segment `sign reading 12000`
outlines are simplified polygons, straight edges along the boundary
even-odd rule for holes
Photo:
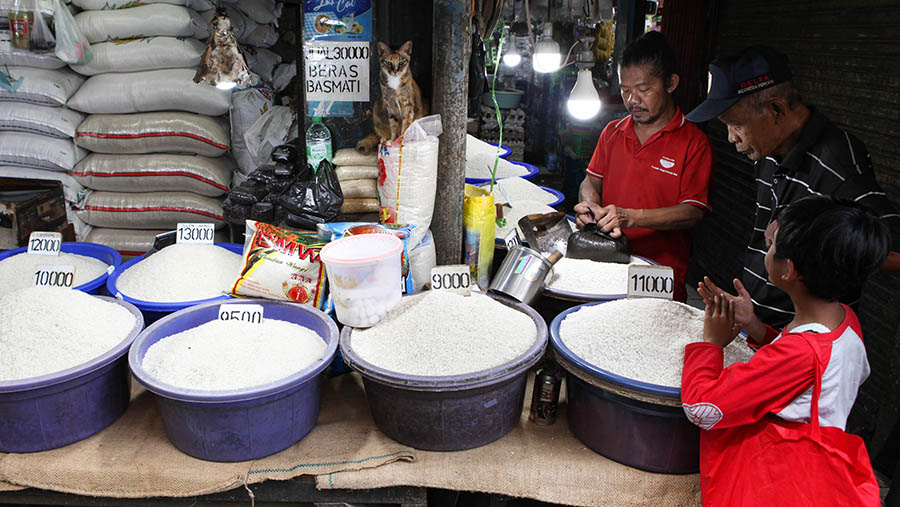
[[[370,42],[307,41],[304,45],[306,54],[306,85],[307,101],[328,101],[365,102],[369,101],[369,72]]]

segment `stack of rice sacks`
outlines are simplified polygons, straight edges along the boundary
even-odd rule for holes
[[[56,180],[63,183],[69,219],[75,226],[76,238],[84,239],[91,229],[72,212],[72,208],[85,194],[84,188],[67,174],[87,153],[75,145],[72,139],[83,118],[82,114],[66,106],[67,102],[83,83],[84,78],[72,71],[50,51],[42,53],[12,47],[8,26],[0,30],[0,70],[8,71],[14,82],[22,79],[15,91],[0,89],[0,177],[8,177]],[[42,1],[40,10],[48,14],[53,10]],[[0,23],[8,23],[8,4]]]
[[[341,209],[342,213],[365,213],[378,212],[379,206],[377,185],[378,171],[377,154],[365,155],[352,148],[340,149],[334,154],[333,162],[336,167],[336,172],[344,197],[344,203]]]
[[[91,190],[77,212],[82,219],[95,227],[87,240],[108,245],[125,254],[138,254],[148,250],[157,234],[176,228],[178,222],[203,222],[225,227],[221,202],[230,185],[236,166],[232,157],[229,118],[233,92],[193,82],[208,37],[208,23],[214,14],[213,4],[205,0],[177,0],[173,3],[144,2],[133,8],[134,2],[123,2],[122,9],[108,0],[74,0],[73,4],[85,10],[76,15],[76,22],[92,45],[94,56],[88,64],[71,66],[77,72],[88,77],[80,91],[72,99],[71,107],[88,115],[76,130],[75,144],[91,152],[70,172],[73,177]],[[248,20],[231,11],[236,34],[251,32]]]

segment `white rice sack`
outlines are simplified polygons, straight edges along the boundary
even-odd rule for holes
[[[63,139],[22,132],[0,132],[0,166],[14,166],[57,171],[67,171],[73,168],[87,153],[73,143],[71,139]]]
[[[258,167],[244,140],[244,135],[262,115],[274,105],[273,99],[274,95],[272,89],[261,84],[246,89],[233,92],[232,97],[232,106],[230,115],[232,151],[242,173],[249,174]]]
[[[97,10],[124,9],[133,7],[137,3],[133,0],[72,0],[72,4],[83,10]],[[208,0],[140,0],[139,4],[152,4],[161,3],[188,7],[197,11],[202,11],[214,8],[214,5]]]
[[[204,42],[191,38],[169,37],[148,37],[136,39],[96,43],[91,46],[93,57],[86,65],[71,65],[71,68],[80,74],[90,76],[103,73],[122,72],[131,72],[175,68],[193,68],[199,66],[205,47]]]
[[[531,182],[523,178],[516,177],[495,181],[494,192],[495,203],[506,204],[510,202],[514,203],[520,201],[536,201],[548,205],[556,201],[557,197]],[[486,190],[489,190],[491,186],[490,182],[480,186]]]
[[[195,154],[213,157],[221,156],[228,151],[230,140],[228,131],[223,120],[207,116],[183,112],[152,112],[135,114],[90,115],[78,127],[75,138],[75,144],[93,152],[115,154],[138,154],[163,152],[172,153]]]
[[[162,154],[134,155],[115,155],[92,153],[80,162],[70,173],[73,178],[88,188],[105,191],[124,192],[186,191],[212,197],[220,196],[228,191],[235,165],[229,157],[210,158],[196,155]]]
[[[377,187],[375,179],[356,179],[354,180],[347,180],[339,181],[343,196],[346,198],[377,198],[378,194]]]
[[[77,211],[78,216],[88,224],[99,227],[143,229],[160,229],[175,230],[179,222],[212,223],[218,228],[224,227],[223,211],[220,200],[188,192],[155,192],[133,193],[96,191],[91,193]]]
[[[417,292],[422,290],[426,284],[430,282],[431,276],[431,271],[436,265],[436,249],[430,229],[423,238],[421,242],[410,250],[409,255],[410,271],[412,278],[414,290]]]
[[[377,167],[377,153],[365,154],[361,153],[354,148],[345,148],[339,150],[334,154],[332,162],[337,166],[366,166]]]
[[[58,69],[63,67],[67,64],[61,60],[52,52],[40,53],[24,49],[15,48],[11,44],[11,34],[9,29],[0,30],[0,66],[4,65],[13,66],[24,66],[45,69]],[[1,12],[5,16],[7,11]]]
[[[358,180],[366,179],[375,180],[378,176],[378,168],[374,166],[342,166],[336,168],[336,174],[339,181]]]
[[[385,175],[377,181],[383,223],[390,223],[416,225],[410,235],[408,244],[419,244],[430,226],[433,213],[436,190],[438,149],[439,145],[438,137],[442,131],[440,115],[432,115],[415,121],[407,130],[400,145],[379,150],[379,160],[384,163]]]
[[[211,116],[221,116],[229,111],[231,104],[231,91],[222,90],[207,84],[192,82],[197,69],[164,69],[138,72],[101,74],[88,78],[67,104],[71,108],[90,114],[114,114],[159,111],[185,111]]]
[[[121,9],[105,10],[86,10],[75,15],[75,20],[83,35],[92,44],[106,41],[158,36],[187,37],[206,39],[209,34],[207,21],[203,19],[194,11],[182,6],[159,3]]]
[[[0,87],[0,101],[10,101],[25,102],[33,104],[51,106],[64,106],[71,96],[77,91],[84,81],[83,77],[68,69],[57,69],[53,70],[16,66],[9,66],[8,70],[13,80],[24,78],[21,84],[14,93]]]
[[[243,44],[249,45],[255,47],[269,48],[275,45],[279,39],[279,35],[273,25],[267,24],[255,24],[251,19],[248,24],[256,26],[251,26],[248,31],[239,41]]]
[[[70,139],[74,137],[77,128],[84,118],[83,114],[65,107],[55,107],[24,103],[0,102],[0,131],[13,131],[33,133],[51,137]]]
[[[9,166],[0,166],[0,177],[4,177],[36,179],[56,181],[60,181],[63,185],[64,194],[65,200],[71,203],[76,203],[83,199],[86,194],[87,190],[81,183],[67,173],[61,171]]]
[[[137,256],[146,253],[153,246],[156,235],[171,231],[149,229],[147,230],[104,228],[94,227],[84,241],[106,245],[116,250],[123,256]],[[225,230],[216,231],[215,242],[227,242],[229,238]]]
[[[253,21],[238,9],[226,6],[226,11],[231,21],[233,34],[240,44],[246,44],[245,40],[259,25]],[[215,15],[215,8],[198,13],[200,17],[208,24]]]
[[[124,307],[75,290],[51,287],[32,287],[9,295],[0,300],[0,381],[5,381],[36,377],[62,371],[85,363],[106,353],[128,337],[135,325],[136,318]]]
[[[275,66],[282,62],[282,57],[276,53],[268,49],[262,48],[255,48],[251,46],[243,46],[242,49],[245,59],[250,70],[257,74],[266,82],[271,82]]]
[[[281,14],[282,8],[282,4],[273,0],[226,0],[226,3],[238,8],[251,19],[257,23],[264,24],[268,24],[275,23],[277,27],[277,21]]]

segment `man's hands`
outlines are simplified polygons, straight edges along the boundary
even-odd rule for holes
[[[611,237],[618,238],[622,233],[620,229],[634,227],[634,221],[627,210],[613,205],[603,206],[591,201],[585,200],[575,206],[574,209],[576,213],[576,226],[580,228],[589,223],[596,223],[598,227],[604,232],[609,233]]]
[[[703,336],[704,341],[710,343],[723,347],[727,346],[736,337],[740,330],[740,326],[735,323],[735,298],[729,299],[723,296],[717,295],[706,305],[705,314]]]

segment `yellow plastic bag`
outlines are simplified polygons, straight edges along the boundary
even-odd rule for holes
[[[471,277],[482,290],[486,290],[490,283],[491,269],[493,260],[496,222],[496,211],[493,194],[481,188],[466,183],[465,188],[463,221],[464,233],[465,262],[470,268]]]

